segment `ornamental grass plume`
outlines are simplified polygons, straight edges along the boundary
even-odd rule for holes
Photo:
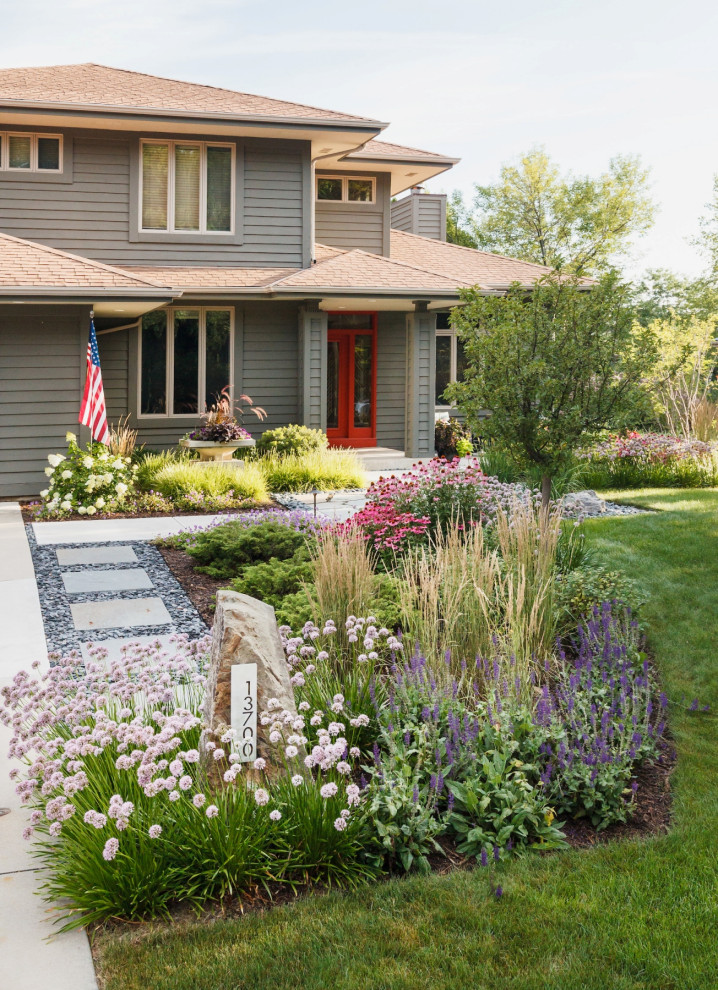
[[[360,527],[350,521],[337,527],[326,528],[316,532],[316,542],[312,552],[312,568],[314,589],[307,588],[315,622],[328,616],[342,617],[365,614],[375,594],[375,579],[376,559],[366,542]]]

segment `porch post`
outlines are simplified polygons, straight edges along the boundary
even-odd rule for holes
[[[415,301],[414,312],[407,315],[406,352],[406,395],[405,456],[415,458],[431,458],[434,454],[434,388],[436,353],[436,313],[429,313],[427,301]]]
[[[327,404],[327,314],[319,309],[319,300],[305,300],[299,310],[298,351],[299,355],[298,380],[299,410],[300,424],[316,429],[326,430]]]

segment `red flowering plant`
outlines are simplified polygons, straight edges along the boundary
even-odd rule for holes
[[[514,501],[541,497],[520,485],[505,484],[484,474],[477,459],[473,459],[464,467],[457,458],[451,461],[439,459],[418,463],[406,474],[381,478],[369,487],[365,506],[351,521],[362,528],[373,549],[383,562],[418,545],[425,544],[433,533],[455,526],[464,527],[490,521],[499,506],[508,509]]]

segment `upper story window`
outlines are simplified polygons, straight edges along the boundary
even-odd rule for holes
[[[235,150],[234,145],[184,141],[141,141],[140,231],[159,231],[207,234],[233,232],[234,203]]]
[[[46,172],[62,172],[62,136],[30,133],[0,132],[0,169],[5,171]]]
[[[214,402],[225,387],[231,387],[233,370],[233,309],[212,307],[173,307],[152,312],[142,317],[139,354],[139,416],[196,416]]]
[[[317,176],[316,197],[318,201],[353,203],[375,203],[375,178],[369,178],[339,176]]]
[[[444,392],[450,383],[463,380],[466,367],[464,344],[458,337],[456,331],[451,328],[448,313],[437,313],[435,392],[435,402],[437,406],[447,407],[451,405],[444,397]]]

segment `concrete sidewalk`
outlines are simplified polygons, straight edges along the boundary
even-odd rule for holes
[[[52,920],[57,911],[36,894],[42,878],[30,854],[32,846],[21,838],[29,815],[21,806],[8,775],[12,765],[7,756],[10,731],[0,725],[0,807],[10,808],[10,813],[0,818],[0,989],[17,990],[96,990],[97,986],[87,936],[83,930],[58,935]],[[0,629],[2,633],[0,652],[0,687],[9,683],[17,670],[28,669],[35,659],[47,666],[47,651],[33,565],[18,503],[0,502]]]

